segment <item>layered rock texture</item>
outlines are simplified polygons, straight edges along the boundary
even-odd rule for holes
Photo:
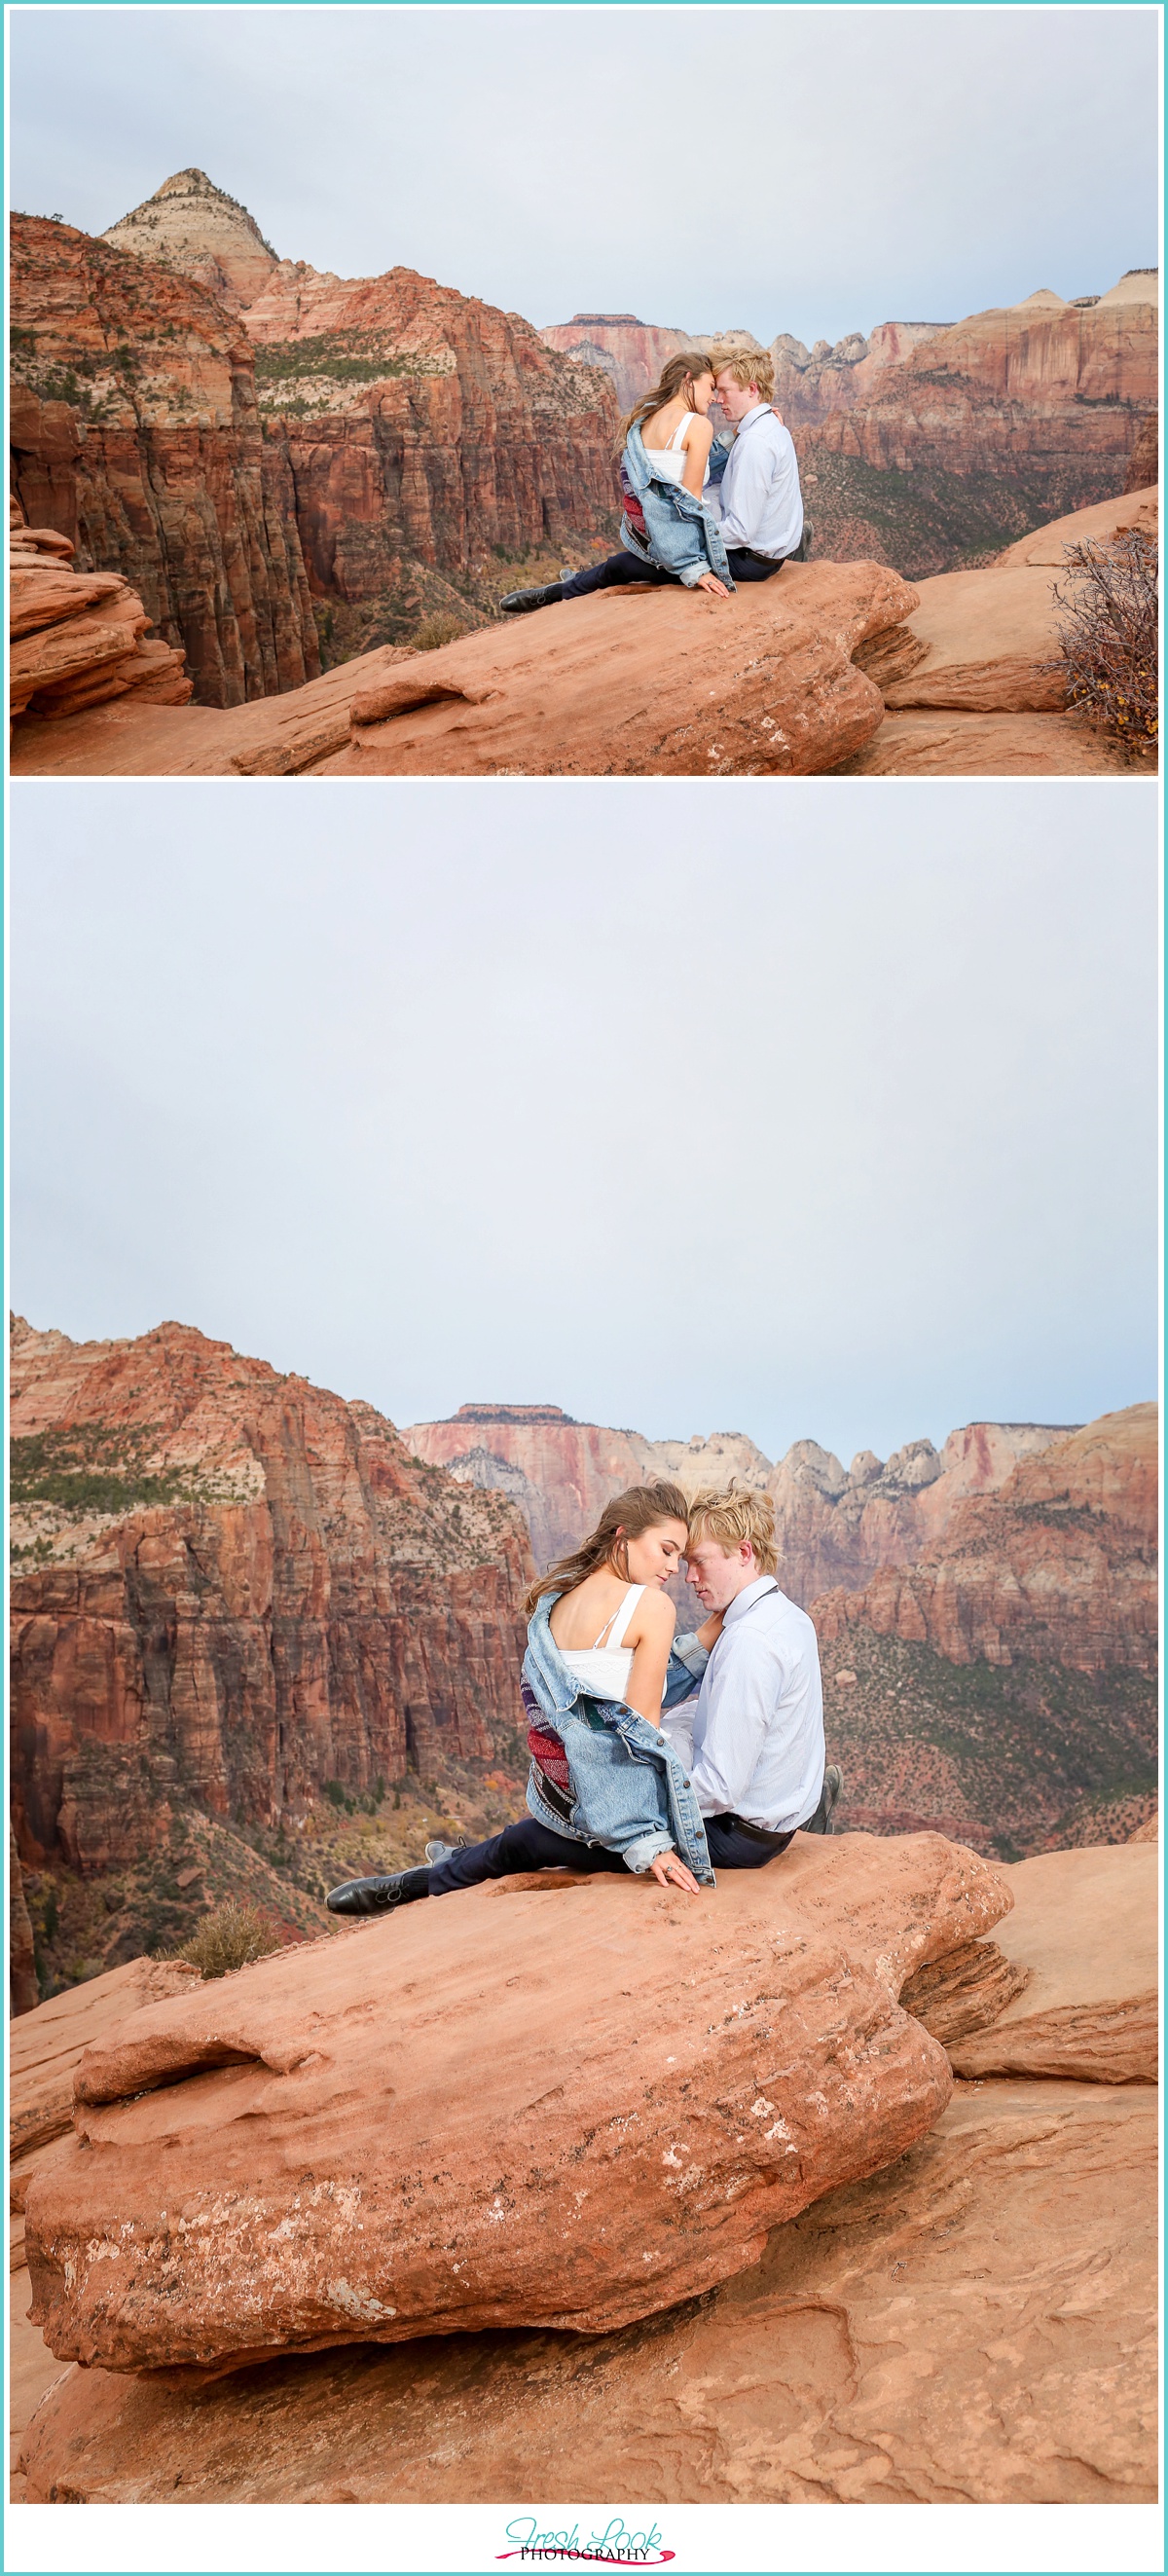
[[[659,1480],[677,1482],[684,1492],[735,1478],[758,1486],[765,1483],[769,1463],[745,1435],[719,1434],[682,1441],[652,1442],[639,1433],[577,1422],[558,1407],[465,1404],[448,1420],[411,1425],[401,1433],[405,1444],[423,1461],[444,1467],[459,1480],[508,1492],[525,1513],[537,1566],[542,1567],[575,1548],[613,1496],[631,1486]]]
[[[1124,490],[1131,454],[1158,399],[1158,304],[1156,272],[1136,271],[1099,299],[1067,302],[1048,291],[924,334],[893,363],[873,369],[868,355],[849,365],[842,347],[792,382],[785,368],[776,400],[790,407],[818,550],[846,560],[858,553],[891,562],[914,580],[998,551],[1004,541],[1057,514],[1078,511]]]
[[[1008,2075],[1049,2076],[1111,2084],[1156,2083],[1158,2074],[1158,1925],[1159,1855],[1153,1841],[1140,1846],[1049,1852],[1002,1871],[1014,1898],[1014,1909],[997,1930],[996,1947],[1013,1969],[1025,1972],[1016,1990],[983,2026],[966,2027],[947,2044],[954,2068],[963,2076]]]
[[[303,685],[327,659],[401,640],[436,612],[468,627],[482,623],[501,563],[566,548],[603,550],[616,531],[619,497],[612,449],[618,417],[609,376],[558,357],[528,324],[400,267],[377,279],[346,281],[277,258],[246,211],[197,170],[185,170],[96,241],[52,220],[14,219],[12,472],[28,516],[72,538],[84,569],[125,573],[168,643],[183,644],[201,705],[229,707]]]
[[[32,2183],[25,2210],[35,2318],[57,2355],[112,2367],[239,2367],[270,2352],[523,2323],[605,2332],[704,2291],[759,2259],[768,2230],[840,2183],[886,2166],[936,2122],[952,2090],[945,2053],[896,1999],[913,1969],[997,1923],[1010,1901],[996,1873],[936,1836],[893,1843],[801,1837],[781,1871],[731,1874],[699,1900],[634,1879],[505,1881],[440,1901],[144,2011],[81,2059],[75,2079],[77,2145]]]
[[[1151,2086],[1024,2077],[959,2081],[941,2114],[877,2172],[838,2183],[771,2228],[758,2258],[694,2298],[607,2332],[488,2326],[385,2346],[386,2320],[361,2328],[344,2303],[329,2318],[343,2345],[208,2377],[200,2366],[139,2371],[63,2368],[29,2321],[24,2239],[14,2244],[14,2430],[23,2447],[14,2492],[42,2502],[209,2502],[546,2501],[547,2459],[571,2455],[583,2492],[650,2494],[656,2502],[1127,2502],[1156,2495],[1156,2095]],[[520,1975],[529,1999],[519,2046],[527,2073],[550,2011],[529,1937],[512,1969],[519,1928],[551,1899],[611,1916],[607,1942],[588,1927],[587,2023],[568,2022],[583,2161],[603,2155],[606,2191],[590,2222],[575,2162],[552,2219],[577,2268],[586,2234],[618,2236],[630,2186],[655,2240],[667,2200],[666,2232],[701,2242],[703,2181],[667,2160],[701,2128],[703,2148],[758,2076],[733,2152],[750,2154],[763,2196],[773,2189],[760,2136],[784,2120],[760,2038],[756,1987],[776,1981],[796,1930],[868,1974],[878,1919],[904,1955],[906,1921],[895,1894],[915,1888],[908,2000],[976,1954],[995,1959],[1029,1911],[1028,1954],[1038,1956],[1026,1871],[1009,1872],[1018,1902],[987,1938],[937,1903],[936,1842],[879,1847],[887,1874],[873,1881],[870,1846],[796,1842],[782,1862],[734,1888],[747,1902],[747,1985],[733,1955],[723,1979],[723,2016],[685,2015],[681,2049],[659,2037],[658,1923],[646,1924],[650,2003],[591,2135],[585,2109],[603,2069],[602,2015],[617,2033],[623,2011],[615,1920],[639,1894],[612,1881],[484,1893],[343,1939],[327,1960],[353,1977],[368,1945],[424,1936],[428,1995],[441,1967],[447,2099],[469,1982],[446,1952],[459,1908],[479,1908],[477,1975],[502,2005],[501,1973]],[[140,2270],[147,2333],[165,2280],[181,2320],[200,2270],[219,2316],[226,2296],[205,2251],[233,2214],[222,2194],[210,2230],[193,2231],[171,2193],[166,2236],[146,2237],[137,2216],[185,2168],[199,2191],[214,2133],[194,2120],[196,2091],[219,2098],[231,2162],[249,2067],[183,2078],[149,2172],[143,2142],[51,2143],[17,2169],[35,2263],[49,2215],[70,2236],[118,2176],[125,2216],[109,2278]],[[340,2158],[328,2159],[327,2092],[337,2021],[312,2022],[313,2055],[266,2085],[312,2148],[312,2186],[291,2229],[266,2240],[260,2296],[275,2314],[274,2276],[305,2277],[307,2232],[356,2246],[369,2183],[352,2154],[361,2112],[376,2097],[376,2047],[359,2067]],[[124,2083],[206,1997],[106,2022],[78,2072],[78,2124],[159,2121],[166,2093],[89,2108],[87,2092]],[[482,2207],[499,2208],[487,2259],[500,2270],[573,2114],[560,2033],[553,2092],[541,2100],[540,2163],[522,2196],[506,2189],[524,2139],[508,2135]],[[215,2040],[286,2036],[285,1967],[271,1961],[219,1988]],[[1087,1919],[1099,1896],[1098,1869],[1142,1854],[1067,1853],[1063,1911]],[[793,2088],[797,2052],[816,2041],[808,1977],[793,2016],[784,1980],[784,2083]],[[721,1948],[725,1881],[698,1916],[702,2005]],[[1155,1891],[1124,1907],[1116,1876],[1105,1927],[1147,1941]],[[444,2165],[477,2169],[481,2124],[458,2119],[444,2131]],[[686,2055],[661,2173],[641,2149]],[[386,2005],[387,1981],[360,1980],[358,2024],[400,2017],[412,1998]],[[411,2080],[379,2101],[381,2118],[401,2125],[418,2113],[412,2050],[401,2059]],[[650,1895],[645,1909],[694,1948],[681,1900]],[[856,2147],[874,2091],[865,2085],[841,2111]],[[446,2277],[464,2263],[472,2302],[478,2247],[443,2246]],[[1082,1934],[1066,1950],[1064,1992],[1091,1966]],[[484,2064],[513,2091],[512,2058],[475,2052],[480,2104]],[[804,2136],[823,2114],[805,2080],[793,2108]],[[415,2201],[401,2238],[408,2259],[421,2234]],[[439,2193],[423,2157],[422,2223]],[[322,2003],[314,1953],[305,2019]],[[893,1962],[882,1955],[878,1973],[888,2014]],[[825,2056],[826,2091],[840,2080],[833,2039]],[[266,2143],[278,2114],[266,2103],[255,2126]],[[457,2214],[463,2239],[475,2230],[474,2199]],[[949,1855],[951,1890],[969,1856]],[[576,1943],[556,1946],[572,1975]]]
[[[183,653],[148,633],[150,622],[143,604],[120,574],[82,574],[73,569],[73,543],[53,530],[27,527],[14,501],[10,513],[10,713],[14,719],[31,709],[34,715],[51,720],[133,694],[136,705],[183,706],[192,695],[193,683],[185,676]]]
[[[510,1504],[412,1464],[395,1430],[371,1405],[351,1404],[176,1324],[128,1342],[77,1344],[16,1321],[12,1335],[13,1534],[13,1801],[22,1858],[30,1866],[61,1860],[86,1877],[173,1847],[176,1817],[189,1810],[195,1826],[296,1827],[327,1783],[354,1794],[453,1762],[490,1766],[518,1728],[519,1600],[528,1563],[526,1532]],[[185,1855],[194,1875],[208,1861],[201,1849]]]

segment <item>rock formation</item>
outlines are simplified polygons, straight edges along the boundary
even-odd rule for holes
[[[869,398],[886,369],[904,364],[916,347],[950,327],[944,324],[894,321],[880,324],[867,336],[853,332],[832,346],[821,340],[810,350],[791,334],[780,333],[770,346],[775,368],[775,402],[792,434],[819,427],[829,415],[854,408]]]
[[[27,2168],[45,2147],[73,2132],[73,2078],[81,2055],[90,2047],[101,2045],[145,2004],[178,1995],[201,1983],[198,1970],[181,1960],[154,1962],[143,1956],[41,2004],[22,2017],[21,2028],[13,2033],[9,2064],[9,2132],[11,2160],[22,2176],[17,2185],[18,2205],[23,2209]]]
[[[856,400],[841,399],[859,368],[822,367],[818,383],[831,379],[832,401],[800,378],[803,426],[795,432],[818,551],[847,560],[858,553],[891,562],[913,580],[993,552],[1040,521],[1096,504],[1124,489],[1130,453],[1158,399],[1158,316],[1154,276],[1138,272],[1094,303],[1065,302],[1047,292],[927,333],[897,364],[878,368]],[[818,423],[808,416],[820,400],[825,405]]]
[[[300,684],[319,672],[319,652],[297,532],[288,454],[277,435],[263,435],[256,400],[253,349],[238,325],[202,288],[167,267],[153,266],[56,221],[16,216],[11,223],[12,385],[10,420],[13,485],[27,518],[70,539],[81,570],[124,574],[166,645],[183,651],[200,701],[223,708]]]
[[[236,313],[257,300],[277,263],[277,256],[246,209],[212,184],[203,171],[193,167],[169,177],[153,195],[101,234],[102,240],[142,261],[175,269],[195,281],[229,312]]]
[[[378,605],[381,627],[360,640],[398,643],[428,607],[462,607],[469,626],[486,613],[468,595],[498,554],[520,559],[546,549],[604,550],[615,534],[620,503],[612,448],[618,417],[609,378],[556,356],[528,324],[401,268],[380,279],[348,281],[275,258],[245,210],[197,171],[182,172],[98,241],[50,219],[13,219],[13,479],[28,516],[72,538],[84,569],[127,574],[166,641],[183,644],[200,704],[229,708],[312,681],[321,668],[314,599],[324,635],[360,601]]]
[[[958,2089],[938,2124],[884,2173],[829,2194],[772,2234],[760,2264],[702,2299],[614,2335],[479,2334],[289,2359],[205,2385],[168,2374],[125,2375],[40,2362],[57,2384],[42,2400],[23,2442],[28,2500],[49,2503],[475,2503],[494,2495],[543,2509],[550,2461],[568,2460],[585,2495],[645,2495],[670,2504],[1099,2504],[1155,2501],[1157,2489],[1157,2097],[1151,2089],[993,2079]]]
[[[73,570],[73,543],[53,530],[27,527],[14,500],[10,507],[10,714],[14,720],[30,709],[35,716],[54,719],[133,694],[136,704],[183,706],[192,695],[193,683],[184,676],[184,655],[148,633],[150,622],[142,602],[119,574],[82,574]]]
[[[35,1967],[34,1933],[24,1889],[14,1831],[10,1818],[9,1825],[9,1901],[10,1921],[9,1944],[9,2000],[12,2017],[21,2016],[36,2008],[40,1999]]]
[[[951,1662],[1007,1665],[1016,1657],[1050,1657],[1087,1674],[1117,1666],[1150,1673],[1156,1659],[1157,1407],[1143,1403],[1101,1418],[1023,1460],[995,1493],[973,1494],[954,1511],[944,1532],[910,1568],[887,1565],[862,1591],[828,1593],[812,1607],[821,1641],[830,1642],[860,1628],[930,1645]]]
[[[547,2459],[570,2455],[583,2493],[651,2493],[656,2502],[1120,2502],[1154,2498],[1156,2474],[1156,2094],[1150,2085],[1023,2078],[961,2081],[935,2125],[869,2179],[845,2181],[772,2230],[760,2260],[694,2300],[606,2334],[485,2328],[389,2346],[372,2341],[270,2360],[242,2373],[61,2368],[30,2321],[23,2241],[13,2246],[13,2408],[23,2447],[14,2493],[34,2502],[476,2502],[494,2493],[538,2507],[546,2503]],[[1154,1886],[1124,1912],[1116,1869],[1142,1853],[1062,1854],[1063,1991],[1094,1975],[1088,1933],[1102,1862],[1113,1870],[1106,1943],[1155,1919]],[[968,1958],[1054,1932],[1055,1912],[1030,1901],[1035,1869],[1009,1872],[1018,1902],[989,1939],[960,1940],[910,1977],[901,2004]],[[13,2196],[22,2208],[34,2177],[76,2169],[77,2148],[59,2140],[19,2163]],[[164,2017],[156,2010],[117,2030],[110,1993],[96,2062],[115,2067],[127,2041]],[[272,1964],[233,1979],[219,2001],[256,2013]],[[327,2140],[318,2123],[313,2146],[317,2209],[343,2225],[335,2180],[314,2159]],[[618,2133],[609,2173],[636,2172],[636,2149]],[[189,2235],[172,2234],[176,2279],[190,2279]],[[512,1921],[495,1892],[492,1940]],[[164,2172],[185,2152],[172,2129]],[[590,1892],[594,1906],[618,1893],[610,1881]],[[163,2110],[166,2096],[145,2096],[139,2113]],[[521,1920],[535,1894],[506,1900]],[[553,2096],[552,2123],[565,2119],[563,2092]],[[360,1957],[346,1939],[335,1964]],[[131,2151],[113,2149],[125,2176]]]
[[[996,1924],[1010,1902],[997,1874],[936,1836],[892,1843],[800,1837],[778,1870],[727,1875],[699,1900],[634,1879],[506,1880],[409,1911],[143,2011],[80,2060],[75,2080],[77,2143],[32,2182],[24,2219],[35,2316],[56,2354],[114,2368],[243,2366],[274,2351],[524,2324],[606,2332],[707,2290],[758,2260],[769,2229],[837,2185],[885,2167],[937,2122],[952,2089],[945,2053],[896,2000],[913,1969]],[[570,1938],[548,1943],[550,1893],[570,1907]]]
[[[554,356],[530,325],[404,268],[373,279],[343,280],[300,263],[280,262],[242,317],[255,348],[260,410],[286,444],[295,481],[297,523],[314,593],[351,602],[391,590],[406,558],[456,576],[481,567],[493,548],[518,556],[543,544],[603,548],[616,532],[619,498],[613,450],[618,415],[606,377]]]
[[[989,2021],[945,2043],[956,2071],[969,2078],[1000,2074],[1059,2077],[1107,2084],[1156,2083],[1158,2074],[1158,1851],[1149,1842],[1141,1846],[1047,1852],[1003,1871],[1014,1896],[1014,1911],[998,1929],[997,1946],[1008,1962],[1027,1971],[1024,1984]]]
[[[437,1775],[447,1761],[496,1763],[519,1727],[520,1595],[530,1561],[523,1526],[510,1504],[412,1464],[395,1430],[372,1406],[342,1400],[174,1323],[132,1341],[79,1344],[16,1321],[12,1336],[14,1814],[25,1861],[62,1860],[84,1875],[119,1867],[170,1843],[177,1811],[253,1825],[294,1821],[330,1779],[355,1792],[417,1768]]]
[[[577,362],[602,369],[612,378],[618,412],[624,415],[653,387],[670,357],[692,347],[705,346],[680,329],[644,324],[631,314],[577,313],[568,324],[546,326],[539,334],[548,347]]]

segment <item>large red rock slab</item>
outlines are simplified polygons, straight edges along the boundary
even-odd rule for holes
[[[1027,1982],[988,2026],[954,2040],[949,2051],[954,2068],[963,2075],[1012,2074],[1061,2077],[1112,2084],[1158,2081],[1158,1931],[1159,1853],[1152,1843],[1048,1852],[1002,1870],[1014,1893],[1014,1909],[999,1932],[998,1947],[1012,1965],[1027,1970]]]
[[[875,564],[789,564],[766,585],[744,587],[726,601],[701,592],[630,587],[560,604],[427,655],[426,683],[444,680],[466,688],[462,700],[406,706],[388,722],[359,727],[349,750],[325,765],[330,775],[815,775],[861,747],[883,718],[880,692],[853,658],[857,645],[906,619],[916,598],[898,576]]]
[[[928,1835],[901,1841],[801,1838],[766,1872],[729,1875],[699,1900],[630,1877],[515,1889],[505,1883],[421,1904],[346,1939],[269,1961],[173,2003],[152,2007],[83,2059],[76,2076],[76,2147],[30,2189],[25,2228],[37,2321],[54,2353],[111,2367],[236,2366],[275,2350],[523,2323],[606,2330],[705,2290],[759,2259],[768,2229],[838,2184],[886,2165],[937,2121],[952,2087],[945,2053],[896,2001],[913,1968],[997,1922],[1008,1901],[1002,1878],[969,1852]]]
[[[30,2500],[57,2503],[476,2502],[493,2495],[540,2507],[565,2461],[576,2493],[650,2496],[659,2503],[1119,2503],[1154,2500],[1156,2492],[1156,2096],[1147,2090],[994,2080],[961,2087],[934,2129],[879,2175],[832,2192],[772,2234],[763,2261],[703,2299],[609,2336],[486,2333],[291,2358],[208,2384],[71,2369],[38,2407],[23,2448]]]
[[[200,1980],[198,1971],[183,1961],[156,1962],[141,1956],[21,2013],[11,2032],[9,2047],[9,2146],[14,2163],[71,2131],[73,2111],[73,2079],[80,2057],[90,2047],[102,2044],[113,2030],[145,2005],[186,1991]]]

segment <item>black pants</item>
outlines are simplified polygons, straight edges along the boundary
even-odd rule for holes
[[[561,585],[561,597],[565,599],[582,596],[606,587],[640,580],[655,585],[676,583],[678,578],[661,567],[645,563],[633,553],[623,550],[600,563],[574,574]],[[781,567],[781,561],[761,556],[748,548],[728,548],[727,559],[735,583],[759,582],[771,578]]]
[[[626,550],[622,550],[603,561],[571,575],[561,586],[561,597],[565,599],[581,596],[607,587],[634,581],[644,582],[654,586],[677,583],[677,577],[660,566],[644,562],[638,555]]]
[[[577,1873],[625,1872],[626,1865],[617,1853],[558,1834],[529,1815],[507,1825],[501,1832],[430,1867],[429,1894],[436,1895],[508,1875],[562,1867]],[[738,1819],[728,1814],[704,1819],[710,1859],[714,1868],[757,1868],[782,1854],[793,1837],[789,1834],[762,1839],[744,1831]],[[801,1830],[823,1833],[827,1830],[825,1791],[815,1814]]]

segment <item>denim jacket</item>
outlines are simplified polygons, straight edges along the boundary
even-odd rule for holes
[[[634,1873],[644,1874],[658,1853],[674,1848],[702,1885],[714,1885],[703,1823],[686,1767],[665,1736],[627,1705],[597,1700],[586,1694],[558,1649],[550,1632],[550,1613],[560,1595],[543,1595],[530,1620],[522,1675],[547,1723],[564,1744],[575,1799],[569,1823],[539,1795],[534,1764],[527,1791],[528,1811],[556,1833],[616,1851]],[[695,1688],[693,1675],[686,1673],[688,1690]]]
[[[676,575],[684,586],[694,587],[704,574],[713,571],[731,592],[735,587],[720,529],[699,498],[672,481],[655,478],[638,427],[630,429],[621,461],[621,484],[633,512],[622,517],[621,536],[626,549]],[[727,457],[720,449],[711,479],[721,480]]]

